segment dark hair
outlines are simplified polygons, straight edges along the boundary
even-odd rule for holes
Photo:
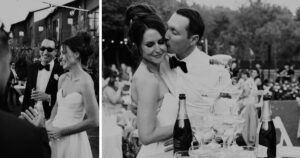
[[[89,57],[93,52],[92,48],[90,42],[91,44],[91,36],[86,32],[80,32],[75,36],[70,38],[64,41],[63,44],[67,46],[74,52],[78,52],[80,55],[81,64],[86,65],[87,61]]]
[[[116,78],[118,78],[119,77],[116,72],[112,71],[111,72],[109,76],[111,78],[109,79],[108,86],[113,87],[114,87],[114,82],[115,84]]]
[[[249,79],[250,75],[250,74],[248,70],[241,70],[240,74],[242,77],[242,74],[245,74]]]
[[[254,68],[256,69],[252,69],[252,71],[256,71],[257,73],[257,77],[256,75],[255,80],[256,78],[260,78],[260,74],[258,69]]]
[[[166,29],[163,22],[160,17],[156,14],[156,10],[150,5],[143,3],[138,3],[130,5],[127,9],[125,19],[125,23],[128,27],[128,29],[127,36],[128,36],[130,41],[134,43],[139,48],[143,39],[143,36],[146,30],[150,28],[153,29],[157,30],[163,38],[165,34],[166,30]]]
[[[4,30],[4,24],[2,23],[0,27],[0,56],[3,55],[4,52],[8,52],[6,50],[10,49],[9,48],[8,39],[9,41],[9,33]],[[3,51],[4,50],[6,51]]]
[[[200,13],[195,10],[186,8],[183,8],[178,10],[177,9],[176,13],[189,19],[189,24],[187,28],[186,28],[188,33],[188,37],[189,37],[196,34],[197,35],[199,36],[199,41],[202,37],[205,29],[204,23],[200,14]]]

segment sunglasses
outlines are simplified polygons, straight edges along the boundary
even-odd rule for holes
[[[48,47],[41,47],[40,50],[43,51],[47,50],[47,52],[51,52],[55,49],[54,48]]]

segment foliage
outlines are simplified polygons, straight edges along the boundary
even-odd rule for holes
[[[204,38],[208,38],[208,49],[210,55],[217,54],[228,54],[241,60],[247,60],[250,58],[258,60],[266,61],[268,57],[268,47],[271,47],[271,57],[276,60],[280,58],[287,61],[294,60],[300,57],[300,43],[298,42],[300,39],[300,8],[296,11],[296,16],[292,15],[291,11],[284,7],[263,2],[259,1],[259,0],[248,5],[241,6],[238,10],[232,10],[228,8],[220,7],[213,8],[193,3],[190,7],[199,11],[205,23],[206,28]],[[167,0],[163,1],[157,0],[103,0],[103,36],[114,37],[111,35],[123,36],[124,24],[122,21],[124,18],[124,14],[127,6],[134,2],[145,2],[153,4],[164,21],[167,21],[170,16],[177,8],[188,7],[187,3],[183,0],[179,2],[175,0]],[[113,34],[111,30],[118,30],[116,34]],[[255,53],[251,56],[250,49]]]

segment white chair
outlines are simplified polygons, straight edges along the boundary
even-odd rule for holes
[[[276,146],[283,146],[283,142],[287,143],[286,144],[286,146],[293,146],[292,141],[291,143],[290,137],[289,137],[285,128],[280,117],[276,116],[273,120],[273,121],[275,128],[281,129],[280,130],[281,132],[281,136],[279,144]]]

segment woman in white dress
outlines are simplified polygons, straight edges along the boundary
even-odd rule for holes
[[[87,62],[88,56],[92,53],[90,45],[90,36],[86,33],[81,33],[76,36],[70,38],[63,42],[64,49],[61,55],[61,63],[64,69],[70,71],[60,76],[58,84],[57,102],[52,111],[50,119],[47,121],[46,126],[50,140],[52,155],[51,153],[51,158],[92,158],[92,153],[86,130],[92,128],[97,127],[99,123],[98,122],[99,112],[95,94],[93,81],[90,75],[83,70],[82,66]],[[83,118],[86,114],[86,119]]]
[[[155,9],[151,6],[144,4],[134,4],[127,9],[126,16],[126,22],[129,27],[128,35],[130,40],[135,44],[138,55],[141,57],[141,62],[132,79],[132,102],[137,105],[137,122],[139,139],[143,145],[142,146],[138,154],[137,158],[150,157],[159,154],[165,154],[164,152],[165,148],[163,144],[164,141],[172,138],[173,131],[173,127],[175,123],[177,112],[177,104],[176,99],[171,96],[167,87],[160,75],[160,64],[164,59],[166,55],[166,48],[164,36],[165,32],[165,27],[162,21],[156,13]],[[173,152],[168,152],[169,157],[172,157]]]

